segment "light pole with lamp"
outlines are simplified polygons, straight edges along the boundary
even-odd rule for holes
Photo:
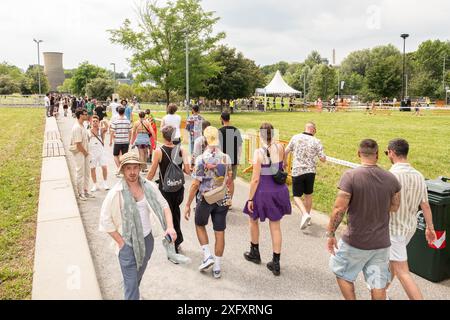
[[[44,41],[43,40],[39,40],[33,39],[33,41],[37,44],[38,60],[38,79],[39,95],[41,95],[41,86],[40,69],[40,43]]]
[[[188,31],[186,28],[185,33],[185,49],[186,69],[186,104],[187,118],[189,118],[189,107],[190,103],[189,90],[189,48],[188,35]]]
[[[116,65],[115,63],[111,63],[109,64],[113,66],[113,75],[114,89],[114,93],[116,93],[116,78],[115,80],[116,74]]]
[[[403,52],[403,67],[402,86],[402,101],[405,101],[405,80],[406,62],[406,38],[410,37],[409,36],[409,34],[401,34],[401,39],[402,37],[404,41]]]

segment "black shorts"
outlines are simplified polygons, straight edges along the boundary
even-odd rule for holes
[[[196,206],[195,217],[195,224],[198,226],[206,226],[208,223],[209,217],[210,215],[212,220],[213,226],[213,230],[219,232],[226,230],[226,217],[228,210],[228,206],[219,206],[216,204],[211,205],[207,203],[203,198],[202,201],[198,202]]]
[[[114,144],[113,153],[114,156],[119,156],[121,151],[122,156],[123,155],[128,152],[129,148],[129,144]]]
[[[293,192],[293,196],[296,197],[301,197],[303,194],[308,195],[312,194],[314,190],[314,185],[316,173],[308,173],[306,174],[295,177],[292,178]]]

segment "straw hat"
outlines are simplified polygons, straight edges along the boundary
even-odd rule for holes
[[[120,159],[120,162],[119,173],[123,173],[122,171],[124,166],[128,164],[138,164],[142,167],[146,166],[146,164],[144,162],[140,161],[139,157],[136,153],[132,152],[127,152],[129,153],[125,153]]]
[[[203,134],[206,139],[208,146],[219,146],[219,133],[218,129],[212,126],[208,126],[204,131],[204,134]]]

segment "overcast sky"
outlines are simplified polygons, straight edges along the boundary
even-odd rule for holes
[[[271,64],[282,60],[290,62],[303,61],[310,51],[316,49],[325,57],[332,59],[332,49],[336,49],[337,64],[351,51],[391,43],[402,49],[401,33],[407,33],[411,35],[407,42],[407,51],[414,51],[422,41],[429,39],[450,40],[450,0],[308,0],[203,0],[203,7],[209,11],[216,11],[216,15],[221,18],[216,27],[216,31],[225,31],[227,36],[223,43],[233,46],[260,65]],[[73,68],[85,60],[105,68],[111,68],[110,63],[116,62],[116,72],[129,71],[126,59],[130,54],[119,46],[110,44],[108,30],[120,27],[125,18],[136,20],[136,7],[142,0],[0,0],[0,33],[1,37],[0,60],[25,68],[37,61],[37,48],[32,38],[42,38],[41,51],[56,51],[64,53],[64,68]]]

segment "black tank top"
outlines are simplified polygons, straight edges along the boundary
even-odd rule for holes
[[[172,152],[175,147],[177,146],[173,147],[161,146],[161,149],[163,149],[161,162],[159,163],[160,175],[160,180],[162,181],[166,171],[171,161],[172,160],[166,156],[173,157]],[[176,158],[175,156],[175,163],[176,163],[180,162],[179,166],[182,170],[182,160],[181,162],[182,157],[181,148],[179,154]],[[160,183],[159,186],[162,187],[162,183]]]

